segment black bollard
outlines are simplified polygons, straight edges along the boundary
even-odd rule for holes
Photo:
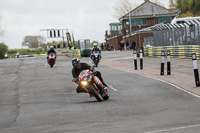
[[[170,51],[168,49],[167,54],[167,75],[171,75],[171,69],[170,56]]]
[[[196,55],[194,52],[192,55],[193,66],[195,79],[196,87],[200,86],[199,79],[199,75],[197,63]]]
[[[140,69],[143,69],[143,53],[141,48],[140,51]]]
[[[164,59],[165,53],[166,52],[162,51],[161,56],[161,70],[160,75],[164,75]]]
[[[135,49],[134,51],[134,67],[136,71],[137,69],[137,53]]]

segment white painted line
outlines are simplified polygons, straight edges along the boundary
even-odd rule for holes
[[[115,91],[119,91],[110,85],[108,85],[109,88]]]
[[[159,79],[150,77],[140,74],[133,72],[128,71],[120,69],[119,68],[111,67],[112,68],[126,72],[131,73],[133,73],[144,77],[149,78],[163,82],[173,86],[178,89],[187,93],[195,97],[200,98],[200,96],[195,94],[180,87],[172,83]]]
[[[183,127],[180,127],[168,129],[159,130],[155,131],[145,132],[146,133],[154,133],[167,132],[177,130],[190,128],[199,127],[200,125],[200,124],[196,125],[192,125]]]
[[[110,59],[114,61],[116,60],[127,59],[131,59],[135,57],[122,57],[120,58]]]

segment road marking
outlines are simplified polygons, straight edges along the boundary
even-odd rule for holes
[[[115,91],[119,91],[110,85],[108,85],[109,88]]]
[[[122,58],[109,59],[115,61],[116,60],[127,59],[131,59],[135,57],[121,57]]]
[[[131,73],[133,73],[144,77],[156,80],[166,83],[173,86],[178,89],[187,93],[197,98],[200,98],[200,96],[193,93],[178,86],[172,83],[159,79],[151,77],[145,76],[147,75],[140,74],[133,72],[125,70],[120,69],[115,67],[110,67],[112,68],[126,72]]]
[[[168,129],[159,130],[155,131],[145,132],[146,133],[153,133],[166,132],[177,130],[189,128],[199,127],[200,125],[200,124],[196,125],[192,125],[183,127],[179,127]]]

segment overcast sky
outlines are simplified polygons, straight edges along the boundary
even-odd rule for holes
[[[72,30],[74,35],[75,40],[82,39],[90,39],[91,41],[96,40],[100,42],[104,42],[105,31],[109,29],[109,23],[114,22],[118,22],[118,19],[114,17],[113,5],[117,4],[119,0],[0,0],[0,24],[1,28],[5,33],[3,37],[0,37],[0,42],[4,42],[10,49],[15,48],[21,48],[22,44],[23,38],[28,35],[36,35],[47,36],[47,33],[44,31],[40,31],[40,29],[47,29],[51,28],[58,29],[67,29],[71,34]],[[138,5],[142,4],[145,0],[130,0]],[[164,0],[157,0],[165,5],[167,8],[169,4],[168,0],[162,1]],[[47,38],[46,42],[50,42],[53,40],[57,41],[62,40],[62,38],[58,39],[51,39]]]

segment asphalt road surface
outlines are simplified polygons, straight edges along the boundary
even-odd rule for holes
[[[71,81],[72,80],[71,69],[71,58],[63,56],[64,57],[58,57],[55,66],[51,69],[46,63],[46,57],[33,57],[17,59],[0,60],[0,132],[3,133],[95,133],[93,132],[100,133],[199,133],[200,129],[200,99],[182,91],[167,83],[145,77],[132,73],[104,66],[100,63],[99,67],[95,69],[101,71],[103,77],[106,83],[110,85],[109,91],[110,97],[109,101],[98,102],[94,97],[90,98],[88,94],[80,94],[76,93],[76,84]],[[91,64],[89,58],[82,58],[81,61]],[[110,59],[119,58],[119,56],[104,55],[109,57]]]

